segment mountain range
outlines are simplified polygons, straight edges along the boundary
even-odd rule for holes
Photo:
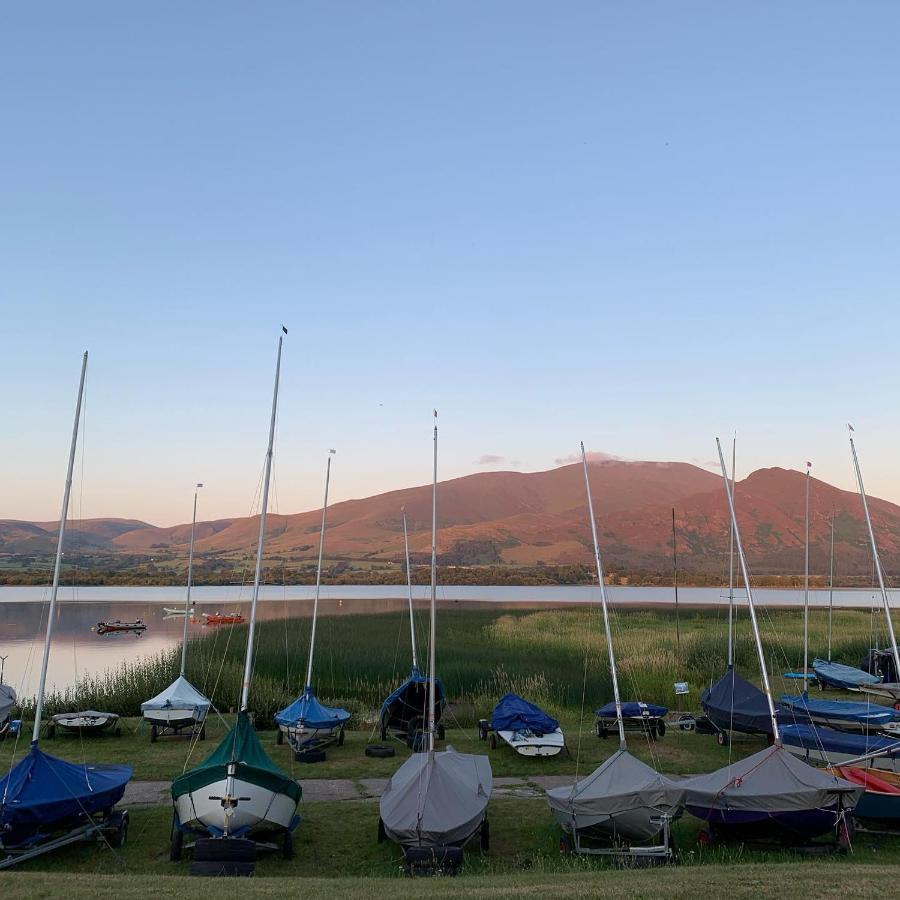
[[[440,483],[438,495],[439,551],[442,564],[531,566],[589,564],[592,559],[582,468],[576,463],[536,473],[500,472],[478,473]],[[687,462],[592,461],[591,476],[601,547],[608,570],[654,572],[671,571],[673,507],[675,514],[679,561],[684,570],[717,574],[727,565],[729,534],[727,505],[721,477]],[[411,553],[418,564],[430,557],[431,485],[424,485],[337,503],[328,509],[327,559],[379,566],[403,561],[402,509],[407,512]],[[751,568],[759,574],[802,574],[804,473],[769,467],[754,472],[736,484],[735,497],[744,545]],[[837,576],[870,573],[871,559],[859,495],[811,478],[811,571],[827,574],[832,514],[835,522],[835,564]],[[106,518],[72,522],[67,531],[68,546],[88,555],[143,557],[187,554],[191,524],[160,528],[138,520]],[[316,558],[321,509],[289,515],[269,515],[266,554],[300,564]],[[253,550],[258,530],[257,516],[199,522],[196,533],[197,557],[241,557]],[[43,557],[55,551],[56,523],[0,520],[0,556]],[[900,505],[870,497],[870,508],[885,568],[900,568]]]

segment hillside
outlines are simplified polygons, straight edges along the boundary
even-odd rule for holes
[[[441,562],[446,565],[499,565],[518,566],[589,564],[591,557],[582,470],[577,464],[535,473],[479,473],[440,483],[438,512]],[[712,574],[722,571],[728,544],[727,509],[720,476],[687,463],[604,461],[591,463],[592,486],[604,555],[609,569],[639,572],[667,571],[671,564],[671,509],[675,507],[679,556],[684,570]],[[409,518],[411,552],[417,562],[425,562],[430,554],[431,485],[425,485],[338,503],[329,509],[328,559],[382,566],[402,560],[402,507]],[[804,473],[773,468],[756,471],[736,485],[736,500],[745,548],[752,568],[760,574],[797,574],[802,571]],[[813,478],[811,485],[812,572],[827,572],[831,511],[835,511],[836,569],[841,575],[864,575],[871,566],[859,496]],[[95,519],[72,524],[73,546],[83,553],[131,559],[154,556],[180,558],[187,552],[190,524],[161,528],[137,520]],[[267,555],[299,565],[316,556],[321,510],[269,517]],[[244,558],[255,543],[259,519],[244,517],[197,523],[197,558]],[[0,555],[45,556],[55,549],[55,525],[0,520]],[[870,505],[887,569],[900,569],[900,507],[873,497]]]

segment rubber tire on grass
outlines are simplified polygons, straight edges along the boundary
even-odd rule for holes
[[[107,819],[107,827],[111,833],[107,838],[109,845],[115,849],[121,849],[127,842],[129,822],[129,817],[127,811],[119,811],[114,813]]]
[[[235,863],[255,862],[257,858],[257,846],[252,840],[233,838],[205,838],[197,840],[194,846],[193,859],[198,862]]]
[[[373,745],[367,745],[364,752],[367,757],[374,758],[393,758],[396,752],[394,747],[387,745],[375,744]]]
[[[491,733],[489,737],[489,745],[490,749],[494,750],[497,746],[497,741],[496,734]]]
[[[158,738],[158,733],[156,725],[152,725],[150,732],[150,743],[156,743]]]
[[[724,747],[728,746],[729,742],[729,737],[726,731],[718,731],[716,735],[716,740],[719,746]]]
[[[660,739],[665,735],[667,728],[666,724],[664,720],[660,719],[657,723],[657,734]]]
[[[326,750],[312,749],[311,750],[299,751],[295,752],[294,757],[295,761],[310,764],[324,762],[327,757]]]
[[[378,821],[377,840],[378,843],[384,843],[387,838],[386,832],[383,820],[380,816]]]
[[[480,831],[480,847],[483,852],[488,852],[490,849],[490,826],[489,821],[486,817],[483,821]]]
[[[184,834],[180,829],[174,828],[170,843],[169,859],[173,862],[178,862],[183,859]]]

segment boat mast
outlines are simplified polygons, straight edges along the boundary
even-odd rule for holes
[[[626,749],[626,743],[622,710],[611,632],[605,588],[603,571],[600,554],[585,451],[583,442],[581,442],[581,451],[594,551],[598,582],[599,586],[609,661],[620,741],[620,749]]]
[[[308,663],[304,689],[311,689],[311,683],[315,641],[322,569],[326,527],[326,520],[332,456],[336,453],[335,449],[330,449],[327,461],[325,487],[325,493],[322,514],[315,590]]]
[[[283,337],[288,330],[282,325],[283,334],[279,336],[270,425],[266,458],[263,488],[261,499],[260,522],[248,635],[240,705],[239,709],[242,713],[248,709],[250,684],[252,674],[256,613],[258,601],[262,567],[269,488],[273,454],[274,439]]]
[[[804,635],[803,646],[804,650],[803,667],[803,695],[808,693],[808,626],[809,602],[809,500],[811,463],[807,461],[805,485],[805,557],[804,580]]]
[[[828,628],[828,661],[831,662],[832,656],[832,630],[833,608],[833,586],[834,564],[834,535],[835,515],[833,507],[831,522],[830,568],[829,579],[829,605]]]
[[[407,522],[405,508],[402,508],[404,541],[409,607],[409,614],[411,641],[412,655],[412,666],[414,670],[418,670],[415,629],[414,624],[413,595],[408,541]]]
[[[855,469],[870,539],[873,556],[873,564],[877,574],[884,610],[887,630],[890,637],[895,669],[898,674],[896,677],[900,678],[900,656],[892,623],[890,606],[886,592],[880,560],[868,507],[866,495],[854,441],[851,433],[850,442]],[[852,433],[852,426],[849,427]]]
[[[728,633],[727,666],[729,670],[733,669],[734,661],[734,643],[733,639],[734,613],[734,526],[732,522],[730,529],[729,574],[729,598]],[[736,466],[736,434],[733,438],[732,455],[732,472],[731,483],[732,497],[734,493]]]
[[[186,603],[184,617],[182,651],[180,675],[184,678],[186,671],[188,620],[190,613],[190,599],[192,583],[192,571],[198,496],[199,489],[203,487],[202,483],[196,483],[193,504],[193,513],[191,530],[187,578]]]
[[[717,437],[716,441],[721,470],[728,500],[734,538],[747,595],[750,618],[756,646],[764,692],[767,700],[775,745],[780,746],[781,742],[779,729],[760,636],[747,566],[742,547],[736,518],[731,484],[730,484],[720,442]]]
[[[36,746],[39,740],[50,648],[55,620],[55,613],[60,577],[63,543],[72,483],[78,431],[80,420],[88,354],[86,350],[83,356],[70,449],[62,506],[59,523],[58,538],[43,654],[40,678],[36,700],[34,725],[31,745]]]
[[[674,589],[675,611],[676,639],[676,646],[677,654],[680,660],[680,636],[679,615],[678,592],[678,578],[677,555],[675,509],[673,506],[672,511],[673,560]]]
[[[436,421],[437,415],[436,409],[434,415],[435,422],[433,436],[433,481],[431,579],[429,679],[428,704],[428,738],[430,752],[434,754],[435,746],[435,712],[436,694],[435,690],[436,670],[436,549],[437,517],[436,513],[437,503],[437,451],[438,433]]]

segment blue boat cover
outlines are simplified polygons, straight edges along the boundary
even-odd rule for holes
[[[882,725],[900,720],[900,711],[877,703],[831,700],[817,700],[802,696],[783,695],[780,702],[788,709],[802,719],[854,721],[862,725]]]
[[[780,733],[783,744],[808,750],[846,754],[854,757],[884,751],[889,751],[886,756],[894,759],[900,757],[900,740],[877,735],[853,733],[841,731],[824,726],[817,726],[807,723],[800,723],[780,727]]]
[[[814,659],[813,666],[817,679],[825,684],[846,689],[858,689],[863,685],[872,685],[882,682],[881,677],[870,674],[860,669],[841,664],[819,659]]]
[[[342,708],[334,708],[323,705],[316,697],[311,686],[306,686],[300,697],[287,707],[276,714],[275,719],[276,723],[286,727],[303,726],[316,729],[334,729],[340,727],[349,719],[351,714]]]
[[[429,684],[429,678],[419,673],[417,669],[413,668],[409,677],[388,696],[382,705],[381,712],[382,717],[399,701],[403,701],[408,689]],[[437,678],[435,685],[436,706],[440,709],[444,706],[444,692],[441,680]]]
[[[623,718],[661,718],[667,715],[668,708],[657,705],[644,703],[640,701],[629,701],[621,704]],[[611,702],[596,710],[596,716],[603,718],[616,718],[615,702]]]
[[[37,836],[84,823],[88,817],[112,807],[120,800],[132,775],[132,767],[125,765],[102,765],[74,764],[44,753],[33,743],[29,753],[0,780],[0,833],[6,846],[13,846]]]
[[[701,706],[710,720],[720,728],[753,734],[771,734],[772,730],[769,706],[765,695],[761,690],[738,674],[734,669],[729,669],[719,681],[703,691],[700,698]]]
[[[196,690],[184,676],[179,676],[169,687],[151,699],[141,704],[141,711],[175,709],[193,709],[195,719],[200,720],[205,717],[210,707],[210,701]]]
[[[497,704],[492,714],[490,726],[494,731],[519,731],[530,730],[537,733],[546,734],[554,732],[559,726],[559,722],[535,705],[510,692],[504,695]]]

